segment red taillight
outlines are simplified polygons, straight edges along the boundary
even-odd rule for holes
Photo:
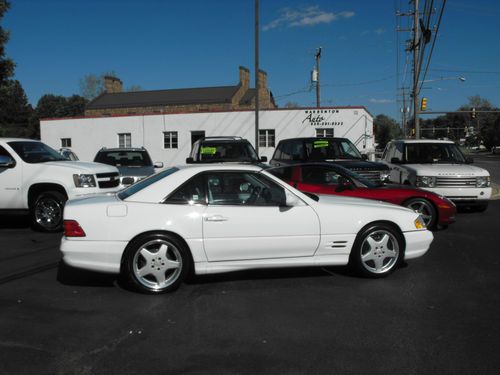
[[[63,224],[64,226],[64,233],[66,237],[85,237],[86,235],[84,231],[76,220],[64,220]]]

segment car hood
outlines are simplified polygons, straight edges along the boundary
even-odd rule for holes
[[[389,203],[372,199],[368,199],[349,197],[330,195],[321,194],[317,194],[319,198],[318,204],[323,205],[329,205],[340,206],[338,205],[346,206],[355,207],[391,209],[403,211],[412,211],[404,207]]]
[[[405,164],[405,167],[413,169],[418,175],[429,176],[441,176],[445,177],[450,176],[489,176],[489,172],[482,168],[468,164],[449,164],[438,163],[434,164]]]
[[[338,159],[333,160],[327,160],[327,162],[332,162],[339,165],[343,166],[344,168],[351,169],[377,170],[386,170],[390,168],[386,164],[378,162],[374,162],[362,160],[352,160]]]
[[[73,161],[54,161],[42,163],[43,165],[52,167],[63,168],[74,171],[80,173],[84,173],[86,172],[91,174],[102,173],[114,173],[118,172],[116,167],[100,163],[89,162]]]
[[[132,167],[124,166],[119,166],[117,167],[121,176],[134,176],[143,177],[148,176],[152,174],[154,174],[154,167],[152,166]]]

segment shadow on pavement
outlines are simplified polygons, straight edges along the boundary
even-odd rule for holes
[[[28,215],[24,215],[16,214],[14,215],[0,215],[0,229],[8,229],[29,228],[31,225]]]
[[[60,261],[58,266],[57,281],[64,285],[79,286],[109,287],[114,287],[117,279],[117,275],[89,271],[72,267],[67,265],[62,261]]]

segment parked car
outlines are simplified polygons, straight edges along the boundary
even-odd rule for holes
[[[491,149],[491,153],[494,154],[498,155],[499,153],[500,155],[500,146],[493,146]]]
[[[240,137],[230,136],[221,136],[219,137],[206,137],[198,140],[193,144],[190,156],[186,160],[187,164],[196,163],[231,162],[238,162],[259,163],[267,161],[267,157],[263,157],[259,158],[255,149],[249,141]]]
[[[150,158],[149,154],[145,148],[102,148],[97,153],[94,159],[95,162],[111,165],[117,167],[120,173],[120,179],[121,185],[128,186],[150,175],[155,173],[155,168],[163,168],[163,163],[159,162],[153,163]]]
[[[422,256],[428,249],[433,238],[420,215],[406,208],[386,203],[338,196],[307,196],[256,165],[218,164],[170,167],[113,195],[71,201],[67,204],[64,214],[65,235],[61,243],[62,259],[70,266],[117,274],[121,272],[138,291],[149,293],[167,292],[176,289],[191,269],[197,274],[217,273],[247,269],[277,267],[343,265],[350,263],[361,275],[374,278],[386,276],[394,270],[402,260]]]
[[[440,227],[444,228],[455,221],[456,208],[455,204],[446,198],[428,191],[405,185],[387,184],[371,181],[357,174],[338,165],[327,163],[313,163],[273,168],[267,171],[282,179],[302,192],[321,194],[329,194],[378,200],[399,205],[410,208],[422,216],[428,228],[433,229]]]
[[[60,147],[59,152],[65,159],[73,161],[78,161],[79,159],[78,157],[71,149],[67,148],[61,148]]]
[[[47,231],[59,231],[62,227],[63,208],[67,199],[74,199],[85,195],[117,191],[119,183],[119,173],[115,167],[94,163],[88,163],[67,160],[55,150],[41,142],[27,139],[0,138],[0,211],[6,213],[21,212],[30,214],[32,222],[35,228]]]
[[[271,166],[284,166],[307,162],[333,162],[355,172],[372,181],[383,181],[388,177],[389,169],[386,164],[368,161],[366,155],[362,155],[351,141],[345,138],[338,138],[295,138],[282,140],[278,143],[270,163]]]
[[[388,143],[381,160],[391,168],[389,180],[395,183],[405,184],[418,187],[438,194],[448,198],[458,205],[465,205],[474,207],[479,211],[486,211],[491,195],[490,175],[488,171],[479,167],[471,165],[472,158],[464,156],[458,146],[451,141],[441,140],[396,140]]]

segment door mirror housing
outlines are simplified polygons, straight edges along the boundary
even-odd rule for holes
[[[154,164],[154,168],[163,168],[164,166],[163,162],[155,162]]]
[[[338,181],[338,185],[336,189],[337,192],[341,192],[347,190],[354,190],[354,186],[352,182],[346,178],[342,176],[339,176]]]
[[[282,203],[279,205],[282,207],[291,207],[304,205],[301,199],[294,194],[290,192],[286,189],[284,189],[284,194],[282,198]]]
[[[195,163],[194,162],[194,161],[193,157],[190,157],[186,158],[186,163],[189,164]]]
[[[267,162],[268,160],[267,156],[261,156],[260,159],[261,162]]]
[[[399,158],[395,157],[394,157],[392,158],[391,159],[391,164],[401,164],[401,160]]]
[[[15,160],[8,156],[0,155],[0,167],[7,168],[12,168],[16,165]]]

